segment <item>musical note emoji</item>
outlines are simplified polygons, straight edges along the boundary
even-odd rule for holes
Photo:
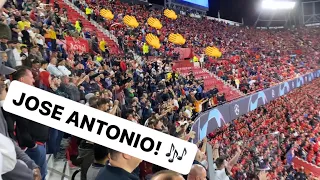
[[[178,160],[182,160],[183,156],[184,156],[188,153],[187,152],[186,148],[184,148],[182,155],[177,157]]]
[[[167,160],[171,163],[173,162],[176,157],[178,160],[182,160],[182,159],[187,153],[187,151],[185,147],[184,149],[181,156],[180,157],[177,150],[176,150],[174,145],[172,144],[170,148],[170,152],[165,154],[167,155],[165,156],[169,157],[173,154],[172,158],[170,158]]]
[[[178,158],[178,154],[177,150],[174,150],[174,151],[173,155],[171,159],[168,159],[168,162],[172,163],[177,156]]]
[[[170,153],[175,150],[175,148],[173,144],[172,143],[170,150],[170,152],[165,155],[168,157],[172,154]]]
[[[172,144],[170,148],[170,152],[165,155],[168,157],[170,157],[172,153],[173,151],[173,155],[172,158],[169,158],[168,160],[171,164],[174,160],[178,155],[178,154],[177,150],[176,150],[174,145]]]

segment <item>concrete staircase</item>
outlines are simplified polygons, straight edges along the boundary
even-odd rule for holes
[[[73,25],[79,18],[82,22],[84,27],[81,29],[84,31],[88,31],[92,34],[96,34],[99,40],[104,39],[107,43],[108,49],[111,55],[112,54],[119,54],[122,52],[121,51],[118,44],[117,38],[108,31],[102,27],[94,21],[93,20],[89,21],[88,20],[84,12],[83,12],[68,0],[57,0],[61,8],[65,8],[67,10],[68,14],[68,21],[70,21]]]
[[[231,85],[227,83],[217,76],[206,69],[198,67],[188,65],[188,63],[182,62],[176,62],[176,66],[177,66],[176,70],[183,76],[187,76],[191,70],[195,76],[195,79],[199,79],[204,78],[204,90],[207,91],[214,88],[216,86],[221,93],[225,93],[227,101],[230,101],[238,98],[244,95],[244,94],[237,89]]]

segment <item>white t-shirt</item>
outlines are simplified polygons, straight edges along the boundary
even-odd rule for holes
[[[184,112],[187,114],[188,118],[191,118],[192,116],[192,114],[190,110],[186,109]]]
[[[220,170],[217,170],[217,168],[215,164],[213,166],[214,171],[214,175],[213,179],[216,180],[229,180],[229,178],[227,174],[226,173],[226,169],[224,168]]]
[[[173,102],[174,106],[178,108],[179,108],[179,104],[178,100],[174,99]]]
[[[41,45],[45,45],[44,44],[43,40],[40,34],[36,34],[35,37],[36,43]]]
[[[22,64],[22,57],[21,59],[19,51],[15,48],[13,50],[13,54],[16,62],[16,66],[21,66]]]
[[[11,139],[8,138],[1,134],[0,135],[0,178],[1,180],[1,175],[13,170],[16,164],[16,156],[15,147]]]

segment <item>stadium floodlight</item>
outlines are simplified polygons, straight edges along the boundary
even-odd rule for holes
[[[296,2],[291,1],[287,1],[271,0],[263,0],[262,3],[262,7],[263,9],[276,10],[284,10],[286,9],[290,10],[294,8],[296,3]]]

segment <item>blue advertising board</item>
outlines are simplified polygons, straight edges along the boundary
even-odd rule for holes
[[[196,132],[195,137],[193,141],[195,143],[201,140],[216,129],[249,112],[254,110],[260,106],[264,105],[275,99],[288,93],[294,89],[300,87],[305,84],[312,81],[316,78],[320,77],[320,70],[304,75],[269,88],[241,98],[237,100],[230,102],[212,109],[200,114],[196,119],[191,129]]]

